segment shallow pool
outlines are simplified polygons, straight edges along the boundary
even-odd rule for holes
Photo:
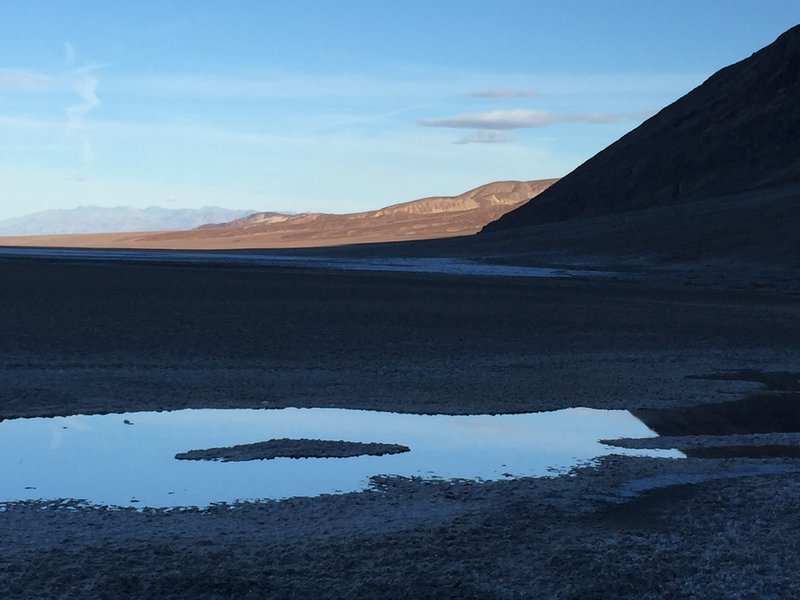
[[[144,507],[204,507],[217,502],[283,498],[353,491],[368,488],[370,477],[378,474],[450,479],[457,478],[490,480],[524,476],[546,476],[609,453],[674,458],[684,456],[676,450],[636,450],[606,447],[597,440],[624,437],[648,437],[657,435],[629,412],[576,408],[550,412],[491,416],[417,415],[341,409],[220,410],[212,409],[7,420],[0,424],[0,501],[74,499],[98,505]],[[190,450],[253,443],[277,438],[298,438],[395,443],[410,447],[410,453],[346,458],[275,459],[244,462],[178,461],[174,455]]]

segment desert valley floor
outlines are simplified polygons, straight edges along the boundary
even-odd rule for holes
[[[799,436],[746,412],[747,402],[797,407],[800,348],[800,297],[795,290],[704,286],[657,279],[484,277],[417,273],[358,272],[227,265],[131,264],[115,262],[3,259],[0,292],[0,418],[194,408],[341,407],[428,414],[520,413],[574,407],[627,409],[668,437],[616,443],[680,448],[689,458],[664,459],[609,456],[570,475],[480,483],[377,478],[369,491],[197,510],[164,511],[91,509],[70,503],[7,503],[0,512],[0,594],[3,598],[236,597],[519,597],[596,598],[699,597],[782,598],[799,596]]]

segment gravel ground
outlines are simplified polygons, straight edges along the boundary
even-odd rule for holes
[[[383,480],[375,490],[356,494],[218,508],[203,512],[185,511],[153,512],[86,510],[68,506],[13,505],[0,515],[5,539],[0,550],[0,575],[3,597],[115,598],[119,597],[202,598],[320,597],[325,598],[365,597],[746,598],[788,598],[800,595],[798,541],[800,486],[800,461],[754,461],[664,460],[609,457],[596,469],[582,469],[574,476],[489,483],[435,483],[404,480]]]
[[[227,269],[108,266],[12,262],[0,262],[0,415],[4,417],[200,407],[333,406],[417,412],[525,412],[578,405],[656,411],[772,394],[791,399],[791,390],[771,389],[764,377],[697,378],[712,373],[797,372],[800,356],[799,298],[786,292],[628,282],[556,281]],[[617,598],[799,598],[800,461],[783,457],[664,460],[611,456],[569,475],[488,483],[378,479],[370,492],[183,511],[92,510],[70,503],[13,503],[0,512],[0,598],[342,598],[346,597]],[[680,436],[653,442],[684,447],[796,444],[793,434],[741,433],[734,438]]]

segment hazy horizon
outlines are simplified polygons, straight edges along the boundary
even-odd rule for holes
[[[477,2],[405,3],[400,6],[346,2],[333,6],[302,1],[288,6],[242,1],[235,8],[190,3],[114,6],[105,3],[9,2],[0,11],[0,155],[1,220],[45,210],[85,205],[184,208],[211,206],[285,212],[355,212],[428,196],[458,194],[491,181],[544,179],[563,175],[728,64],[745,58],[800,20],[800,8],[794,2],[774,1],[769,6],[750,0],[729,3],[724,12],[685,0],[658,6],[619,0],[598,5],[564,5],[511,1],[487,5]]]

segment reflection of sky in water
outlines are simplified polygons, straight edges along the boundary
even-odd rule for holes
[[[0,500],[75,498],[98,504],[144,507],[206,506],[213,502],[314,495],[366,488],[370,475],[387,474],[430,477],[499,479],[507,472],[515,476],[540,476],[613,452],[597,440],[606,438],[655,436],[653,432],[627,411],[604,411],[580,408],[541,413],[487,416],[414,415],[338,409],[226,410],[191,410],[10,420],[0,423]],[[232,463],[175,460],[174,454],[190,450],[251,443],[276,438],[307,438],[404,444],[412,449],[408,454],[340,459],[281,459]],[[681,457],[678,451],[613,449],[614,453],[646,456]]]

